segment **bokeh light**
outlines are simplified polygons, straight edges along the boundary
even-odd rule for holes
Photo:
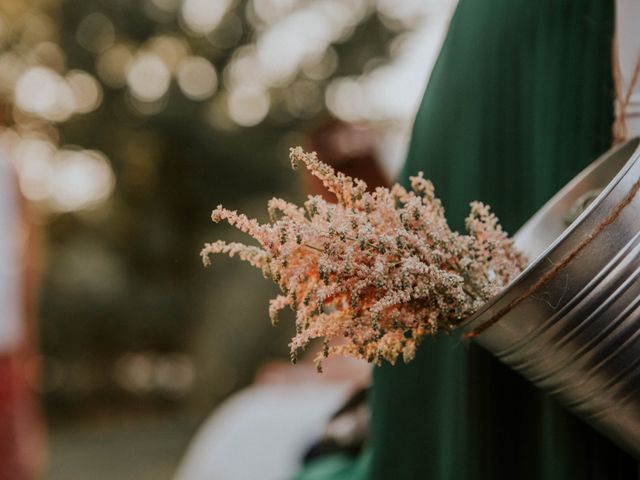
[[[75,102],[75,111],[78,113],[87,113],[97,109],[102,100],[102,88],[99,82],[91,75],[83,71],[77,70],[70,70],[65,77],[65,78],[73,93]]]
[[[21,136],[4,130],[0,140],[12,150],[12,157],[15,163],[21,190],[24,195],[46,212],[55,213],[78,210],[93,206],[109,198],[115,185],[115,177],[107,157],[101,152],[73,147],[58,148],[50,139],[40,135]]]
[[[334,78],[326,89],[326,100],[329,111],[339,118],[348,121],[390,120],[408,122],[413,115],[424,87],[424,82],[435,61],[439,44],[443,38],[448,24],[447,20],[452,11],[454,0],[430,1],[413,0],[402,6],[391,0],[378,0],[377,7],[382,15],[388,17],[411,29],[405,33],[398,35],[390,45],[391,60],[373,68],[359,76]]]
[[[49,193],[53,208],[58,211],[71,211],[85,208],[102,201],[109,197],[114,187],[114,177],[108,161],[104,155],[99,152],[91,150],[78,150],[62,149],[53,157],[51,175],[49,179]]]
[[[270,96],[268,90],[255,85],[244,85],[233,89],[229,94],[228,101],[228,110],[230,118],[239,125],[247,127],[256,125],[262,121],[269,112],[270,104]]]
[[[76,34],[76,38],[79,44],[84,48],[89,51],[96,53],[102,52],[111,46],[115,40],[115,29],[111,21],[102,13],[95,12],[88,15],[82,20],[78,26]]]
[[[53,70],[47,67],[35,66],[24,71],[16,81],[15,92],[15,100],[16,106],[26,112],[31,113],[52,121],[64,121],[74,112],[75,104],[73,93],[64,79]]]
[[[120,357],[114,365],[113,374],[115,381],[120,387],[137,395],[159,392],[174,397],[180,397],[189,392],[195,379],[195,369],[192,361],[188,356],[179,354],[158,355],[151,352],[137,352],[135,353],[128,353]]]
[[[39,43],[33,47],[29,56],[32,62],[49,67],[58,72],[65,70],[66,66],[66,56],[61,47],[52,41],[45,41]]]
[[[427,14],[433,12],[433,9],[438,7],[437,3],[443,1],[439,0],[403,0],[401,3],[396,0],[377,0],[376,5],[378,12],[387,18],[398,21],[405,25],[410,24],[415,24],[421,22]]]
[[[146,44],[147,49],[160,57],[170,71],[173,72],[176,70],[178,65],[189,53],[190,48],[188,44],[184,39],[177,36],[163,35],[152,37]]]
[[[15,156],[17,162],[21,189],[27,198],[40,204],[46,211],[61,212],[81,209],[103,201],[111,194],[114,184],[114,176],[106,158],[99,152],[87,150],[58,149],[48,141],[40,139],[22,139],[16,149]]]
[[[59,81],[58,75],[52,69],[45,67],[31,67],[22,74],[17,80],[15,90],[15,97],[16,105],[24,111],[44,115],[53,108],[56,101],[57,91],[57,85]]]
[[[251,6],[260,22],[266,24],[272,24],[291,12],[300,2],[299,0],[253,0]]]
[[[214,92],[217,86],[217,77],[216,72],[212,64],[203,57],[193,56],[184,59],[178,66],[177,75],[178,84],[184,95],[193,100],[203,100],[211,96]]]
[[[181,9],[181,17],[188,30],[196,34],[204,35],[214,30],[219,24],[231,5],[231,0],[217,0],[213,1],[207,0],[184,0]]]
[[[50,187],[49,182],[52,172],[52,160],[58,149],[52,143],[43,139],[34,138],[21,140],[16,147],[14,157],[17,163],[21,190],[24,195],[29,199],[36,202],[41,202],[47,200],[50,195]]]
[[[323,80],[331,76],[337,69],[339,60],[338,56],[334,48],[329,47],[322,56],[309,59],[302,64],[302,70],[306,77],[315,80]]]
[[[127,80],[126,76],[130,66],[133,61],[133,53],[131,48],[125,43],[118,43],[104,52],[97,58],[96,67],[98,73],[102,81],[109,86],[114,87],[120,87],[125,85]]]
[[[168,90],[171,78],[169,69],[158,54],[148,52],[141,52],[133,61],[127,73],[127,82],[131,92],[134,97],[140,100],[148,102],[152,102],[161,98]]]

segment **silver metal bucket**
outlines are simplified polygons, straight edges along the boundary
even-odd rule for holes
[[[512,284],[464,324],[466,334],[533,383],[553,395],[567,407],[634,455],[640,458],[640,192],[640,140],[636,138],[606,153],[587,168],[555,196],[516,233],[516,243],[532,260],[528,267]],[[584,195],[594,191],[602,191],[578,218],[566,227],[566,215]]]

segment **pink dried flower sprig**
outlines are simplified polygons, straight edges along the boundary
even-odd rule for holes
[[[466,223],[467,235],[450,230],[440,200],[435,197],[433,185],[420,174],[411,178],[411,192],[397,184],[390,189],[380,188],[368,193],[366,183],[335,172],[330,166],[319,161],[315,153],[306,153],[299,147],[291,149],[290,156],[294,169],[301,163],[337,197],[338,203],[329,203],[319,196],[309,196],[303,208],[276,198],[268,202],[271,223],[264,224],[219,206],[212,213],[213,222],[224,220],[257,240],[259,247],[220,241],[206,245],[201,253],[204,263],[208,266],[210,254],[223,253],[238,257],[260,269],[280,287],[283,293],[271,301],[269,311],[272,322],[276,325],[278,312],[289,305],[296,313],[296,334],[290,344],[292,362],[313,339],[323,338],[323,348],[316,361],[320,371],[322,358],[337,354],[349,355],[379,364],[384,358],[393,364],[401,354],[405,362],[413,359],[417,347],[426,335],[434,335],[441,330],[451,330],[510,282],[524,267],[525,261],[487,206],[473,201]]]

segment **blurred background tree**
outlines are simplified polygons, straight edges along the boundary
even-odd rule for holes
[[[46,233],[47,262],[40,308],[40,348],[44,373],[39,385],[51,425],[115,416],[175,415],[177,411],[198,419],[231,392],[249,382],[258,364],[266,358],[287,357],[288,326],[272,329],[265,314],[272,287],[250,268],[221,258],[213,269],[203,270],[198,254],[203,242],[233,234],[208,222],[210,209],[221,202],[265,219],[265,200],[276,194],[296,198],[302,195],[286,160],[289,146],[305,143],[308,133],[332,116],[350,122],[375,122],[382,126],[391,159],[401,159],[398,139],[405,135],[452,2],[429,0],[1,0],[0,5],[0,135],[18,170],[21,190],[37,210],[36,218]]]

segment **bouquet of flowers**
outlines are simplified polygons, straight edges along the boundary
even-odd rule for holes
[[[401,354],[406,363],[414,357],[417,347],[426,336],[451,330],[509,283],[525,266],[525,261],[488,207],[473,201],[466,223],[467,234],[452,231],[448,225],[441,202],[435,195],[433,185],[420,174],[411,178],[411,191],[399,185],[369,192],[365,183],[336,172],[318,159],[316,153],[307,153],[299,147],[290,150],[293,169],[302,164],[337,197],[337,203],[329,203],[319,196],[309,196],[303,208],[275,197],[267,203],[271,222],[264,224],[218,205],[212,214],[212,221],[225,221],[255,239],[259,246],[219,241],[205,245],[201,253],[204,264],[210,265],[210,255],[220,253],[236,256],[258,268],[278,285],[282,293],[270,302],[269,313],[274,325],[281,308],[290,307],[296,312],[296,334],[290,343],[292,361],[316,338],[323,338],[323,347],[315,361],[320,372],[322,358],[337,354],[344,354],[379,364],[384,359],[394,364]]]

